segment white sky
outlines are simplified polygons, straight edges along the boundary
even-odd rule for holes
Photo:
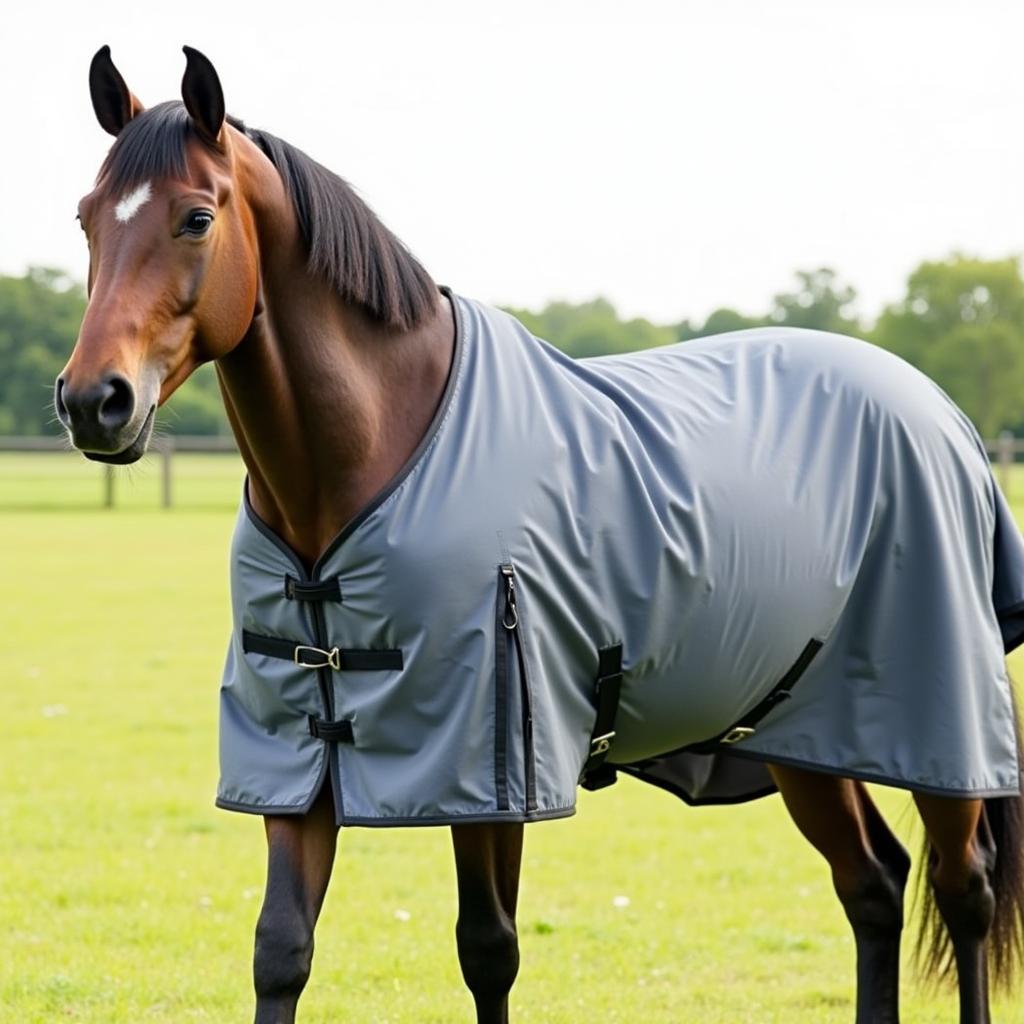
[[[870,316],[901,294],[906,275],[922,258],[941,258],[956,248],[992,258],[1024,251],[1024,4],[1017,0],[588,0],[528,0],[499,4],[466,0],[204,3],[22,2],[9,4],[3,18],[1,183],[5,200],[0,226],[0,272],[19,273],[30,263],[56,264],[84,277],[85,247],[73,218],[78,197],[87,190],[110,140],[94,121],[87,90],[88,60],[105,41],[129,85],[146,104],[178,97],[185,42],[205,51],[219,70],[230,111],[293,142],[352,182],[438,279],[477,299],[537,307],[552,296],[580,300],[604,293],[625,313],[665,321],[701,316],[720,304],[763,313],[774,293],[789,287],[793,270],[831,264],[861,292],[860,308]]]

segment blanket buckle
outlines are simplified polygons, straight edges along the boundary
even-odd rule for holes
[[[301,667],[317,669],[329,667],[336,671],[340,671],[340,648],[334,647],[329,650],[307,645],[296,645],[293,657],[295,664]],[[324,660],[316,661],[305,660],[301,652],[308,652],[312,655],[318,655]]]
[[[722,744],[729,745],[734,744],[755,734],[755,729],[752,727],[736,726],[728,731],[725,735],[720,738],[718,742]]]
[[[610,750],[611,743],[616,734],[615,730],[601,735],[591,738],[589,757],[593,757],[605,754]]]

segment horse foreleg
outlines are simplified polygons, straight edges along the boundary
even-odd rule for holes
[[[257,925],[254,962],[254,979],[257,998],[255,1024],[293,1024],[299,997],[308,979],[312,960],[314,927],[322,905],[333,863],[337,838],[330,787],[326,784],[310,810],[305,816],[268,816],[264,818],[268,845],[268,870],[265,897]]]
[[[792,817],[801,832],[827,860],[832,872],[833,884],[854,933],[857,959],[857,1024],[895,1024],[898,1020],[899,953],[903,916],[903,894],[910,867],[910,857],[891,832],[862,785],[851,780],[773,765],[770,770]]]
[[[523,828],[521,824],[479,824],[451,826],[457,874],[459,909],[456,932],[459,959],[463,977],[475,1000],[478,1024],[505,1024],[508,1020],[508,995],[517,974],[519,963],[518,941],[515,922],[522,848]]]
[[[925,826],[931,850],[929,874],[936,905],[949,933],[957,970],[961,1024],[990,1024],[986,943],[995,913],[995,897],[989,880],[994,854],[982,801],[931,796],[917,793],[915,800]]]

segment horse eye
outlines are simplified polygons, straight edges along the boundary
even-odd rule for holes
[[[213,214],[206,210],[194,210],[189,214],[181,232],[197,236],[205,234],[209,229],[213,222]]]

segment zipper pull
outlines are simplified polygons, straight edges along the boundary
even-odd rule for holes
[[[511,564],[502,564],[500,569],[505,581],[505,608],[502,620],[504,628],[510,631],[515,630],[518,625],[518,614],[516,603],[514,569]]]

